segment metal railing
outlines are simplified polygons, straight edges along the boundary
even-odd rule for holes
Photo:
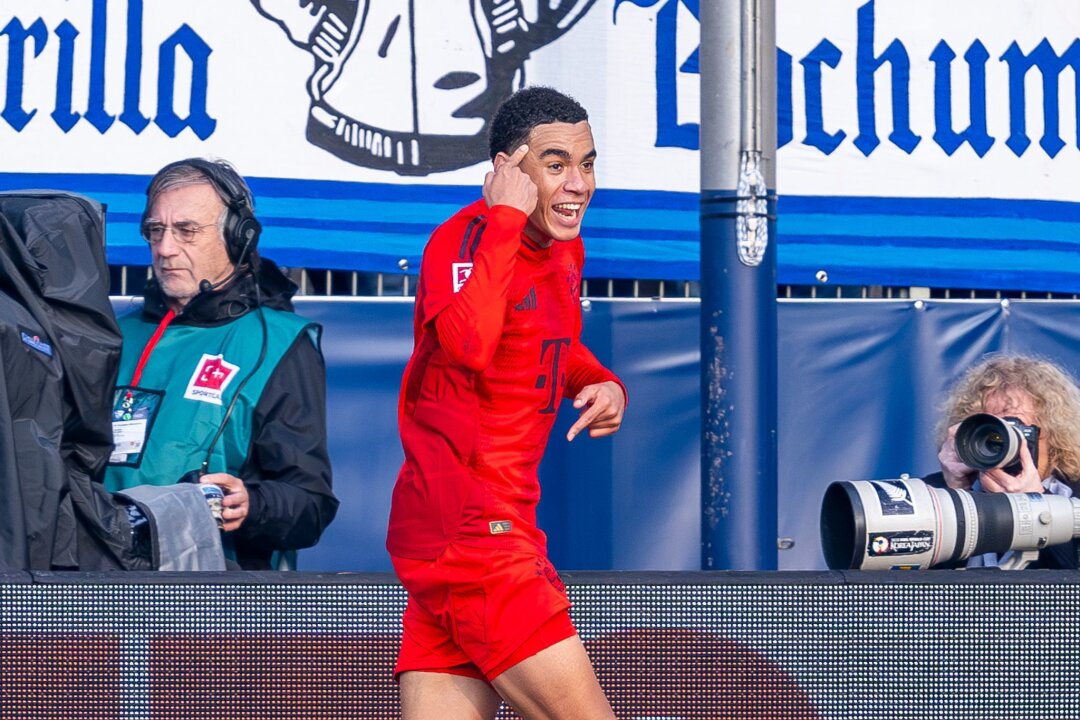
[[[1053,300],[1080,299],[1080,294],[1046,292],[889,286],[783,285],[777,286],[777,297],[792,299],[1047,299]],[[415,294],[416,277],[404,274],[304,268],[286,268],[287,272],[300,288],[299,294],[310,296],[411,297]],[[700,298],[700,285],[696,280],[678,280],[583,278],[581,297],[600,298]],[[148,266],[110,266],[111,292],[117,295],[139,295],[151,273]]]

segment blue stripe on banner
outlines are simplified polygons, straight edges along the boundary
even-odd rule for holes
[[[353,199],[400,203],[434,203],[459,208],[480,198],[480,176],[476,186],[462,186],[378,183],[252,177],[247,179],[257,200],[265,198],[346,200]],[[129,175],[32,173],[0,173],[0,190],[38,188],[52,188],[92,194],[96,198],[103,193],[134,194],[142,202],[150,176]],[[697,213],[698,193],[649,190],[622,190],[601,188],[592,203],[596,207],[642,209],[684,210]]]
[[[95,193],[108,192],[144,194],[150,176],[107,174],[67,174],[45,173],[0,173],[0,190],[28,189],[39,188],[58,189],[94,195],[97,200]]]
[[[782,243],[801,241],[805,244],[824,241],[876,246],[902,245],[910,247],[959,247],[972,250],[1016,247],[1034,251],[1060,249],[1064,246],[1076,248],[1080,239],[1077,235],[1078,224],[1032,220],[929,218],[906,218],[894,216],[858,216],[854,218],[838,216],[801,216],[784,215],[778,222]]]
[[[1007,217],[1080,222],[1080,203],[1059,201],[1016,199],[970,198],[901,198],[879,197],[803,196],[781,196],[778,201],[778,213],[800,215],[817,213],[847,216],[866,214],[890,214],[907,217],[918,216],[969,218],[992,217]]]
[[[971,288],[1080,292],[1080,203],[1040,200],[786,196],[778,198],[778,278],[781,283],[816,284],[815,272],[826,269],[833,285],[920,285]],[[285,265],[398,273],[403,258],[415,274],[426,239],[434,227],[478,196],[478,187],[251,178],[264,230],[262,252]],[[603,189],[596,194],[586,221],[587,277],[695,279],[699,276],[699,201],[697,193]],[[108,259],[113,264],[146,264],[150,254],[137,233],[148,176],[0,173],[0,189],[55,188],[89,195],[108,206]]]

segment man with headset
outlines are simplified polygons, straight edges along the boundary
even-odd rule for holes
[[[335,515],[338,503],[332,492],[325,423],[325,367],[319,346],[320,327],[294,314],[291,299],[297,288],[273,262],[259,257],[257,243],[261,227],[253,212],[253,198],[244,180],[227,162],[192,158],[168,164],[151,178],[140,231],[151,247],[153,276],[145,288],[143,308],[120,319],[124,341],[113,413],[114,449],[105,477],[106,488],[115,491],[141,484],[165,485],[187,480],[220,487],[224,494],[221,523],[226,551],[245,569],[270,569],[273,553],[312,546]]]

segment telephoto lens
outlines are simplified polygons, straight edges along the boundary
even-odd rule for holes
[[[825,492],[820,519],[821,542],[828,568],[835,570],[923,569],[943,565],[953,565],[979,554],[1034,551],[1064,543],[1080,535],[1080,499],[1037,493],[983,493],[933,487],[916,478],[865,481],[839,481],[831,483]]]

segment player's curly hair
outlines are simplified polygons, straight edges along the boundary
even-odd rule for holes
[[[1080,388],[1072,377],[1059,366],[1047,360],[1024,355],[990,354],[969,370],[954,384],[942,407],[942,414],[936,430],[939,445],[945,441],[950,427],[975,413],[982,412],[985,399],[992,393],[1007,389],[1022,390],[1032,398],[1041,432],[1048,444],[1048,467],[1061,479],[1074,484],[1080,483]]]
[[[489,131],[489,147],[491,160],[500,152],[510,154],[526,141],[533,128],[539,125],[553,123],[575,124],[589,119],[587,112],[576,100],[550,87],[535,86],[519,90],[502,103],[492,120]]]

